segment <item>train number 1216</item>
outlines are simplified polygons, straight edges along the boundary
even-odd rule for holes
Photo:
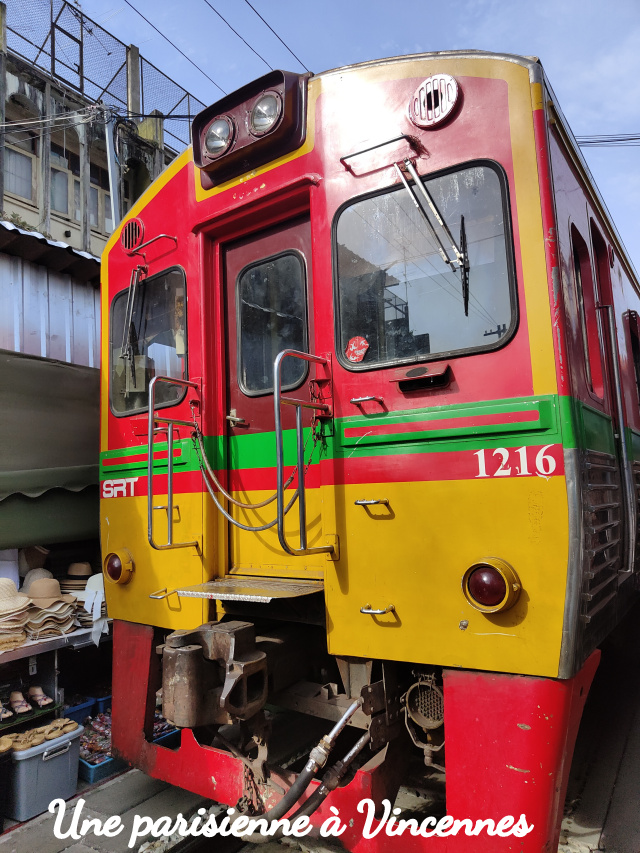
[[[548,478],[556,471],[557,463],[553,455],[548,452],[554,445],[547,445],[540,448],[523,446],[518,448],[496,448],[492,452],[483,449],[474,453],[478,461],[478,472],[474,478],[522,476],[536,476]],[[498,468],[490,473],[487,469],[487,455],[493,453],[489,458],[489,468],[494,469],[497,462]]]

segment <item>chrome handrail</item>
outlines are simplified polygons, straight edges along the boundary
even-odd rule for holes
[[[193,422],[158,416],[155,412],[155,394],[156,384],[162,382],[198,390],[197,384],[193,382],[164,376],[154,376],[149,384],[148,421],[148,465],[147,469],[148,525],[148,539],[150,546],[156,550],[165,550],[184,547],[195,547],[199,550],[199,541],[193,541],[177,543],[173,543],[173,434],[174,426],[185,426],[193,428]],[[167,433],[167,447],[168,451],[167,470],[167,505],[153,507],[153,442],[155,434]],[[153,510],[167,509],[168,541],[164,544],[157,544],[153,537]],[[157,424],[166,424],[167,428],[154,426]]]
[[[302,416],[303,407],[329,414],[331,410],[329,404],[309,402],[282,396],[281,381],[281,371],[283,359],[290,357],[325,365],[329,365],[328,358],[288,349],[279,353],[274,362],[274,404],[277,468],[277,527],[279,541],[285,552],[293,556],[300,556],[318,553],[334,553],[334,545],[307,548],[305,476],[304,465],[304,446]],[[285,515],[284,492],[284,458],[281,404],[293,405],[296,409],[296,430],[300,547],[292,548],[287,541],[284,528]]]

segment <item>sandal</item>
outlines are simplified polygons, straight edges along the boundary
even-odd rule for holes
[[[0,723],[9,718],[13,716],[13,712],[3,706],[0,701]]]
[[[13,691],[10,695],[9,703],[13,711],[17,716],[32,711],[32,707],[24,698],[23,694],[18,691]]]
[[[53,699],[45,695],[41,687],[37,686],[31,686],[28,690],[28,699],[38,705],[39,709],[53,703]]]
[[[13,739],[4,735],[3,737],[0,737],[0,755],[8,751],[12,748],[13,744]]]
[[[13,740],[13,744],[12,744],[14,751],[23,751],[42,744],[45,740],[45,736],[36,732],[34,729],[21,734]]]

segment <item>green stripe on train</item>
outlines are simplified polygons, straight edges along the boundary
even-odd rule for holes
[[[615,445],[610,417],[572,398],[550,396],[435,407],[426,409],[353,416],[320,423],[317,446],[313,452],[313,459],[380,457],[421,453],[437,453],[561,443],[568,448],[576,447],[614,454]],[[209,436],[204,439],[208,459],[215,469],[227,468],[226,448],[232,470],[275,467],[275,433],[270,431],[233,437]],[[147,444],[101,453],[101,480],[147,473]],[[182,453],[174,462],[175,473],[199,470],[198,456],[190,437],[173,443]],[[296,465],[295,430],[284,430],[285,466]],[[366,431],[387,426],[405,428],[404,432],[373,434]],[[309,459],[312,449],[311,431],[308,427],[305,431],[305,459]],[[628,440],[636,458],[640,458],[640,437],[632,439],[630,434]],[[457,427],[449,423],[456,418],[480,420],[474,426],[463,422]],[[155,460],[154,473],[166,473],[166,461]],[[519,414],[533,416],[536,412],[539,418],[532,420],[517,420]],[[358,429],[362,434],[347,437],[344,430]],[[156,453],[168,450],[165,442],[155,445]],[[483,423],[488,417],[499,420],[502,415],[505,422]],[[419,424],[427,420],[432,427],[420,430]],[[440,420],[448,423],[440,429],[436,427]],[[144,457],[134,461],[127,461],[128,457]],[[405,430],[415,424],[415,429]]]

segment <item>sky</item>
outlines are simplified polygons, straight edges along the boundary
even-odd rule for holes
[[[640,132],[640,0],[534,0],[450,0],[435,3],[428,0],[405,0],[400,4],[378,0],[250,0],[255,8],[309,70],[316,72],[363,61],[397,55],[455,49],[474,49],[539,56],[561,107],[575,135]],[[275,68],[299,72],[304,69],[243,0],[129,0],[133,5],[189,57],[198,69],[177,52],[123,0],[81,0],[82,10],[124,42],[136,44],[143,56],[208,105],[223,96],[198,67],[228,93],[269,71],[269,67],[213,12],[212,5],[267,63]],[[637,212],[640,207],[640,147],[583,148],[583,153],[636,269],[640,269],[640,235]]]

